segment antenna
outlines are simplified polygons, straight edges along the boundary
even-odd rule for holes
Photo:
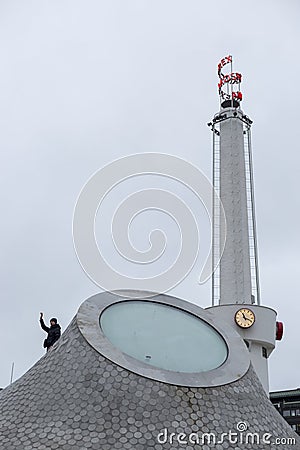
[[[14,369],[14,362],[12,362],[11,373],[10,379],[10,383],[11,385],[13,381]]]

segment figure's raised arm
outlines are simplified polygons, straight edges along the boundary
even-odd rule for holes
[[[48,333],[50,329],[50,328],[45,325],[43,318],[43,314],[41,311],[40,316],[40,324],[42,329]]]

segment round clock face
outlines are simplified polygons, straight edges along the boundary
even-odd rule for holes
[[[215,329],[204,321],[193,315],[173,307],[149,301],[128,301],[115,304],[105,309],[100,318],[100,325],[105,335],[113,345],[124,353],[151,366],[165,370],[188,373],[205,372],[221,366],[227,358],[228,350],[225,341]]]
[[[250,309],[246,308],[241,308],[243,309],[238,310],[235,315],[235,320],[236,324],[242,328],[249,328],[254,324],[255,320],[255,316],[254,314]]]

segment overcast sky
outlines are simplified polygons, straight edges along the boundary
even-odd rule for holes
[[[185,158],[211,177],[211,133],[206,124],[219,109],[216,66],[222,57],[231,53],[234,57],[234,68],[243,74],[243,109],[254,121],[252,129],[262,303],[277,310],[279,319],[285,323],[285,335],[270,359],[271,390],[299,387],[299,323],[300,309],[299,286],[299,167],[300,163],[298,114],[300,61],[299,56],[299,2],[295,0],[281,1],[213,2],[166,0],[80,0],[0,0],[0,27],[1,221],[1,317],[0,336],[1,354],[0,387],[9,383],[11,364],[15,361],[15,378],[19,377],[43,355],[42,343],[45,336],[38,324],[39,312],[44,311],[47,320],[56,315],[64,330],[85,298],[99,291],[86,275],[77,261],[72,240],[72,218],[76,199],[84,184],[94,172],[116,158],[134,153],[163,152]],[[194,270],[172,293],[205,307],[210,305],[210,285],[198,286],[197,281],[202,262],[198,260]],[[136,225],[135,236],[141,246],[147,237],[141,227]],[[155,213],[146,223],[159,228],[160,215]],[[139,188],[161,182],[154,178],[140,183]],[[182,193],[183,198],[189,197],[191,207],[198,207],[190,194]],[[207,225],[199,208],[200,230]]]

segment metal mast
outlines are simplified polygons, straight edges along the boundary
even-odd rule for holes
[[[240,107],[242,96],[240,89],[242,74],[233,72],[232,63],[232,56],[230,55],[221,60],[218,66],[220,106],[220,110],[209,124],[213,132],[213,183],[217,194],[220,198],[225,211],[226,221],[226,230],[220,220],[220,212],[218,208],[218,202],[213,201],[213,268],[220,262],[213,276],[212,291],[212,306],[228,304],[260,304],[259,278],[254,195],[252,154],[251,143],[251,126],[252,122],[249,117],[244,114]],[[223,254],[220,254],[220,235],[226,231],[226,243]],[[224,73],[224,67],[230,69],[229,73]]]

